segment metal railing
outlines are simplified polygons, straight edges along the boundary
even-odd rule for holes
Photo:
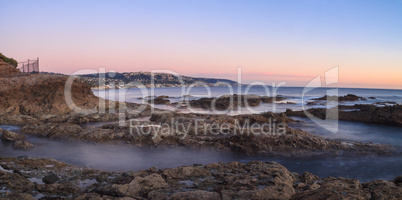
[[[35,59],[37,60],[32,60],[28,59],[28,61],[19,62],[18,65],[17,69],[19,69],[22,73],[26,73],[39,72],[39,58]]]

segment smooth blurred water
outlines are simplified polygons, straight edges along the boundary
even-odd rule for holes
[[[22,156],[53,158],[68,164],[102,170],[113,171],[127,171],[131,170],[135,171],[149,168],[154,166],[162,169],[186,165],[203,164],[218,162],[228,162],[232,161],[247,162],[254,160],[267,161],[275,161],[280,163],[293,172],[302,173],[307,171],[316,175],[322,178],[330,176],[339,177],[356,178],[363,182],[378,179],[390,180],[402,174],[402,157],[362,156],[358,157],[336,156],[323,156],[311,158],[261,157],[252,157],[224,151],[206,150],[193,150],[185,148],[141,148],[126,144],[97,144],[78,141],[54,140],[27,135],[28,141],[36,145],[34,149],[27,151],[13,149],[11,142],[0,142],[0,156],[9,156],[13,157]],[[0,128],[14,131],[18,131],[20,127],[14,126],[0,125]]]
[[[78,141],[53,140],[27,135],[28,141],[36,145],[34,149],[28,151],[14,150],[11,143],[5,142],[0,142],[0,156],[23,156],[53,158],[69,164],[104,170],[117,171],[140,170],[155,166],[159,168],[168,168],[186,165],[235,161],[246,162],[254,160],[269,161],[277,161],[292,171],[300,173],[307,171],[317,175],[322,178],[330,176],[339,177],[356,178],[363,182],[378,179],[388,180],[402,174],[402,156],[391,157],[373,156],[348,157],[342,156],[324,156],[312,158],[251,157],[227,152],[211,150],[192,150],[184,148],[141,148],[126,144],[96,144]],[[354,122],[339,122],[338,132],[332,133],[305,118],[294,118],[304,122],[298,123],[289,123],[292,128],[300,128],[313,134],[320,135],[327,138],[348,141],[358,141],[389,144],[400,147],[402,143],[402,131],[401,127],[377,125]],[[138,99],[153,95],[168,95],[171,102],[179,102],[183,95],[193,95],[185,98],[192,100],[204,97],[215,97],[227,94],[252,94],[264,96],[273,96],[272,87],[267,91],[261,87],[252,87],[248,89],[244,87],[238,88],[216,87],[207,88],[199,87],[192,88],[174,88],[154,88],[153,92],[149,89],[121,89],[101,91],[94,90],[95,95],[102,96],[103,91],[107,94],[106,98],[113,100],[123,100],[129,102],[139,103],[146,102],[147,99]],[[303,88],[299,87],[280,87],[275,94],[287,97],[284,101],[273,104],[265,103],[251,109],[258,113],[266,111],[283,112],[288,108],[295,110],[301,110],[308,100],[326,95],[329,91],[334,91],[334,88],[316,88],[305,94],[302,100]],[[338,96],[353,94],[367,98],[367,101],[343,102],[341,104],[349,105],[366,103],[387,102],[392,101],[401,104],[402,98],[402,90],[368,89],[360,89],[338,88]],[[19,127],[15,126],[0,125],[1,128],[18,132]],[[100,126],[105,123],[89,123],[81,125],[84,127],[91,126]],[[159,108],[173,108],[168,105],[153,105]],[[242,108],[242,114],[251,112]],[[210,111],[198,110],[198,112],[210,113]],[[321,105],[314,105],[313,107],[324,107]],[[179,110],[184,113],[190,110]],[[376,97],[376,99],[368,99],[368,97]],[[117,99],[119,95],[125,98]],[[290,102],[295,104],[286,104]]]
[[[343,96],[348,94],[352,94],[366,98],[367,100],[362,100],[350,102],[339,102],[340,105],[369,104],[381,102],[395,102],[402,105],[402,90],[382,89],[370,89],[348,88],[315,88],[303,94],[305,88],[301,87],[280,87],[275,90],[270,87],[254,86],[252,87],[230,87],[196,87],[188,88],[184,87],[156,88],[142,88],[120,89],[98,90],[93,90],[94,94],[109,99],[137,103],[147,103],[148,98],[143,98],[149,96],[158,96],[165,95],[171,97],[168,99],[172,102],[179,102],[184,95],[190,95],[193,97],[185,97],[185,99],[194,100],[204,97],[216,97],[229,94],[242,94],[266,96],[273,96],[280,95],[286,97],[286,99],[280,102],[272,103],[261,103],[259,106],[251,107],[252,111],[242,107],[241,114],[256,113],[267,111],[278,112],[283,112],[288,108],[294,110],[302,110],[303,106],[306,108],[325,107],[328,105],[306,105],[307,102],[314,98],[322,97],[327,94],[330,95],[337,94],[337,96]],[[167,109],[172,109],[175,107],[168,105],[152,105],[158,108]],[[194,112],[207,112],[209,111],[197,110]],[[188,112],[190,111],[183,109],[182,112]],[[369,99],[369,97],[374,97],[377,99]],[[328,107],[332,106],[330,103]]]
[[[402,127],[398,126],[393,126],[378,124],[363,123],[359,122],[343,121],[335,121],[338,125],[338,132],[332,132],[318,125],[308,118],[296,117],[290,117],[301,122],[292,122],[288,123],[289,127],[296,129],[301,129],[312,134],[319,135],[330,139],[346,141],[361,142],[370,142],[384,144],[389,144],[395,146],[402,146]],[[320,123],[333,123],[335,122],[329,121],[323,121]]]

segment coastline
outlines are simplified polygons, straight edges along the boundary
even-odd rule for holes
[[[104,105],[100,104],[99,98],[94,95],[88,85],[73,82],[72,96],[79,107],[108,111],[104,113],[76,113],[64,100],[64,87],[67,77],[50,75],[32,75],[28,77],[13,78],[9,85],[0,91],[6,99],[0,120],[1,124],[21,125],[20,133],[44,138],[99,143],[124,143],[135,146],[156,148],[173,147],[182,147],[192,149],[208,149],[216,151],[224,151],[253,156],[273,156],[301,158],[315,156],[361,156],[401,156],[401,152],[391,145],[331,140],[302,131],[290,128],[287,124],[293,120],[288,115],[302,116],[301,114],[264,112],[257,114],[245,114],[237,115],[184,113],[154,108],[148,104],[139,112],[130,114],[126,112],[123,119],[119,113],[111,113],[111,109],[119,110],[123,105],[133,109],[140,108],[142,104],[117,102],[106,100]],[[382,194],[398,198],[401,194],[400,177],[392,181],[378,180],[362,183],[355,179],[337,178],[319,178],[308,173],[300,175],[292,173],[278,163],[255,161],[245,163],[237,162],[200,165],[159,170],[152,168],[148,170],[133,173],[125,172],[102,172],[68,166],[81,172],[79,176],[75,176],[75,172],[51,169],[40,172],[46,165],[68,165],[51,160],[24,157],[16,158],[1,157],[0,164],[4,170],[0,170],[5,180],[18,180],[12,182],[24,185],[20,187],[9,185],[7,181],[0,183],[7,197],[18,199],[24,196],[28,199],[36,195],[59,195],[66,199],[81,198],[150,198],[162,199],[203,198],[213,199],[238,198],[260,198],[293,199],[316,198],[323,196],[335,198],[367,198]],[[79,177],[91,180],[109,173],[117,173],[120,178],[126,177],[124,181],[109,180],[92,182],[88,186],[82,187],[73,184]],[[271,98],[254,96],[245,97],[239,95],[239,105],[243,105],[246,101],[255,105],[266,102],[273,102]],[[210,109],[211,99],[194,99],[192,104],[204,109]],[[401,112],[397,108],[395,113],[384,111],[393,117],[385,117],[377,123],[393,122]],[[226,125],[225,131],[217,133],[212,129],[205,129],[212,124]],[[223,96],[219,103],[223,109],[232,108],[228,105],[228,96]],[[371,117],[379,109],[388,109],[392,106],[386,106],[373,109],[365,109]],[[96,127],[82,127],[83,123],[109,122]],[[248,173],[251,166],[263,167],[256,171],[257,177]],[[47,176],[58,181],[42,184],[42,179]],[[187,129],[174,129],[176,124],[183,124]],[[160,187],[153,188],[145,182],[160,184]],[[95,173],[89,179],[81,173]],[[21,168],[30,170],[32,174],[21,172]],[[137,192],[131,187],[145,187]],[[361,116],[361,111],[353,111],[356,116]],[[277,176],[277,169],[286,174]],[[241,178],[230,181],[233,175]],[[167,123],[168,129],[159,129]],[[174,176],[175,182],[171,182],[169,176]],[[305,181],[306,176],[315,181]],[[168,171],[180,171],[169,175]],[[182,177],[188,169],[190,174]],[[215,175],[214,170],[223,170]],[[189,187],[187,183],[198,184]],[[30,143],[30,138],[22,140]],[[18,161],[22,166],[14,166]],[[197,174],[200,169],[205,174]],[[375,116],[369,119],[381,119]],[[270,174],[266,177],[261,177],[266,173]],[[117,122],[124,122],[125,127]],[[345,193],[344,188],[351,188]],[[334,190],[327,189],[340,186]],[[14,139],[14,143],[22,139]],[[76,177],[70,180],[69,176]],[[393,107],[399,108],[400,104]]]

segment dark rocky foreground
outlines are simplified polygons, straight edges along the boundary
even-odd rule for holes
[[[0,157],[0,199],[13,199],[17,200],[26,199],[76,199],[80,200],[93,199],[193,199],[307,199],[377,199],[396,200],[402,198],[402,177],[397,177],[392,181],[378,180],[362,183],[355,179],[339,178],[330,177],[322,179],[307,172],[300,174],[290,172],[283,166],[275,162],[264,162],[254,161],[247,163],[232,162],[228,163],[215,163],[204,165],[185,166],[168,169],[162,169],[152,168],[135,172],[109,172],[76,167],[51,159],[21,157],[17,158]]]

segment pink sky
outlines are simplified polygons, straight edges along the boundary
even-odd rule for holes
[[[339,67],[339,87],[387,88],[402,89],[402,24],[400,8],[402,4],[398,2],[334,1],[325,1],[312,3],[308,1],[258,1],[252,2],[234,1],[159,1],[158,3],[145,1],[130,1],[104,2],[94,1],[58,2],[42,0],[38,1],[0,1],[1,13],[0,27],[7,27],[7,31],[0,31],[0,52],[19,61],[23,61],[29,58],[40,57],[40,70],[70,74],[82,69],[105,67],[120,72],[150,71],[156,69],[168,69],[184,75],[206,77],[237,79],[237,68],[241,66],[243,83],[258,81],[269,83],[285,81],[288,86],[305,86],[310,80],[335,66]]]

